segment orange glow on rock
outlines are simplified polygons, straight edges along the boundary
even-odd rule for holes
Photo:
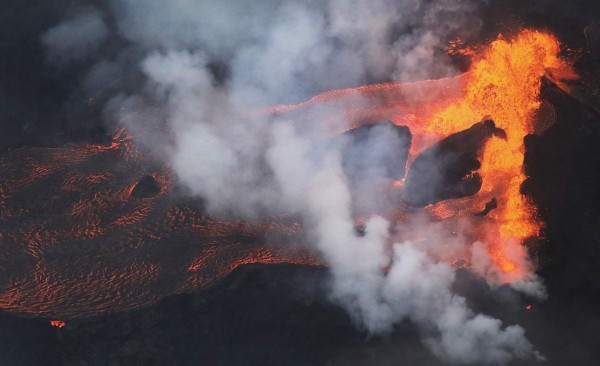
[[[51,320],[50,322],[51,326],[55,327],[61,329],[59,328],[64,328],[66,325],[67,324],[63,321],[59,320]]]

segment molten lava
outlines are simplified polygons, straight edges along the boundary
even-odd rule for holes
[[[289,218],[281,217],[245,222],[207,217],[199,202],[192,199],[182,200],[171,194],[172,174],[167,166],[155,166],[149,171],[150,164],[143,151],[125,130],[119,129],[113,136],[111,145],[71,144],[54,148],[24,148],[12,150],[0,156],[0,168],[5,179],[0,179],[0,310],[68,319],[130,309],[151,304],[170,294],[197,290],[226,275],[238,265],[248,263],[315,263],[315,259],[298,244],[301,226]],[[141,178],[149,175],[160,184],[160,191],[150,197],[132,197],[131,192]],[[264,236],[275,236],[280,240],[279,245],[265,245]],[[56,320],[50,325],[64,327],[63,321]]]
[[[306,249],[296,244],[301,241],[302,226],[288,216],[266,218],[253,222],[222,220],[206,217],[199,202],[183,201],[170,193],[173,185],[168,165],[148,170],[149,162],[126,130],[116,130],[111,145],[68,145],[58,148],[25,148],[13,150],[0,157],[0,167],[6,178],[0,182],[0,266],[4,271],[0,281],[0,308],[10,311],[68,318],[129,309],[152,303],[169,294],[199,289],[226,275],[239,264],[288,262],[313,264],[320,263]],[[273,107],[268,113],[307,123],[322,123],[324,133],[336,134],[362,125],[390,120],[410,128],[412,135],[408,172],[417,156],[437,141],[470,127],[487,115],[506,133],[506,139],[491,137],[480,153],[482,186],[475,195],[438,202],[419,209],[399,201],[397,221],[408,220],[413,214],[424,213],[433,221],[456,223],[468,221],[472,242],[483,248],[495,268],[485,276],[494,283],[509,283],[522,279],[533,271],[522,241],[538,234],[542,224],[536,217],[535,207],[519,191],[526,178],[523,168],[525,136],[545,128],[536,124],[541,79],[551,69],[553,82],[562,75],[570,75],[568,63],[558,57],[559,43],[552,35],[527,29],[511,40],[500,38],[489,45],[469,52],[474,57],[471,70],[454,78],[408,83],[388,83],[334,91],[317,96],[302,104]],[[160,185],[160,192],[151,197],[132,197],[131,193],[141,177],[150,174]],[[468,267],[471,259],[462,252],[441,258],[460,267]],[[392,193],[405,190],[405,178],[390,184]],[[281,245],[266,246],[264,236],[277,237]]]
[[[50,322],[51,326],[55,327],[61,329],[59,328],[64,328],[66,325],[67,324],[63,321],[59,320],[51,320]]]
[[[535,115],[541,104],[539,97],[542,77],[549,75],[554,79],[575,77],[568,62],[558,57],[560,45],[555,37],[545,32],[525,30],[510,41],[501,36],[486,47],[461,53],[473,55],[473,62],[469,71],[454,78],[410,83],[389,83],[327,92],[299,105],[273,107],[272,113],[291,113],[299,120],[309,121],[317,117],[327,122],[330,129],[337,132],[344,129],[341,121],[348,119],[351,127],[388,120],[409,127],[413,137],[409,160],[409,166],[421,152],[435,142],[449,135],[467,129],[484,117],[492,119],[496,126],[506,132],[506,139],[492,138],[486,144],[480,157],[481,166],[478,171],[483,183],[478,193],[471,197],[449,200],[427,206],[425,210],[433,218],[446,219],[471,216],[494,199],[498,206],[486,213],[484,220],[471,219],[477,239],[484,242],[497,270],[491,280],[495,282],[509,283],[523,278],[531,270],[526,251],[522,245],[524,239],[538,235],[542,224],[536,217],[536,208],[519,190],[526,178],[524,170],[524,136],[541,131],[545,126],[537,125]],[[403,180],[394,182],[394,187],[401,189],[404,184]],[[399,212],[399,219],[405,218],[404,212]]]
[[[524,31],[511,41],[500,38],[492,43],[474,62],[471,70],[468,75],[466,92],[463,97],[448,107],[434,114],[432,118],[423,125],[425,130],[441,136],[470,127],[470,123],[488,115],[494,120],[497,126],[506,132],[507,140],[491,139],[487,144],[481,158],[482,165],[479,172],[483,179],[483,185],[475,203],[479,208],[494,196],[500,203],[497,209],[490,212],[489,216],[496,225],[486,227],[484,240],[488,244],[490,252],[503,273],[521,272],[527,270],[519,267],[519,263],[511,260],[509,252],[516,249],[509,244],[513,239],[521,240],[538,234],[541,224],[536,218],[534,206],[520,193],[520,188],[526,178],[523,168],[524,156],[524,136],[537,132],[533,114],[541,106],[539,100],[541,81],[547,69],[566,69],[568,65],[557,56],[559,52],[559,42],[549,34],[533,31]],[[511,276],[504,276],[505,280],[511,281]]]

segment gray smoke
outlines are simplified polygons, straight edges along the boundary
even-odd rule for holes
[[[503,327],[499,320],[471,311],[463,298],[452,291],[456,270],[443,260],[440,244],[450,244],[471,256],[466,238],[452,237],[424,221],[400,227],[392,237],[378,183],[382,180],[378,167],[385,165],[373,147],[390,150],[410,144],[399,136],[373,133],[363,147],[373,166],[366,171],[344,170],[341,153],[350,143],[350,139],[325,136],[320,124],[320,110],[314,109],[311,123],[303,124],[264,113],[264,108],[274,104],[299,102],[325,90],[393,79],[405,81],[456,74],[443,50],[449,38],[476,36],[479,25],[476,15],[477,1],[467,0],[421,1],[363,0],[291,1],[145,0],[112,0],[109,15],[126,45],[116,56],[96,62],[83,82],[86,90],[102,90],[106,95],[105,113],[108,123],[125,124],[141,142],[172,165],[181,184],[206,201],[209,214],[251,217],[286,212],[301,216],[307,229],[308,242],[314,243],[332,272],[332,299],[346,308],[357,324],[374,334],[390,333],[395,325],[407,318],[419,326],[425,344],[441,358],[451,363],[504,364],[514,358],[539,357],[518,325]],[[48,31],[42,40],[53,60],[69,60],[93,51],[108,34],[101,15],[95,12],[68,20]],[[364,236],[357,235],[353,218],[357,205],[376,213],[367,221]],[[114,80],[124,80],[132,69],[141,75],[134,88],[113,88]],[[402,237],[414,231],[427,232],[426,241],[415,241]],[[359,177],[358,190],[351,190],[349,180]],[[345,120],[338,120],[340,130],[348,127]],[[483,277],[487,268],[484,262],[479,268]],[[358,106],[369,100],[356,100]]]
[[[60,65],[67,64],[74,61],[78,61],[87,57],[100,47],[102,43],[108,37],[108,29],[99,11],[92,9],[66,20],[45,32],[42,36],[41,41],[46,50],[48,59],[52,62]]]

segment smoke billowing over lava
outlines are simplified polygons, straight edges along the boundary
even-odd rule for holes
[[[87,101],[84,108],[70,110],[71,117],[83,117],[92,109],[113,134],[109,141],[91,144],[73,143],[58,147],[27,147],[9,151],[0,158],[0,167],[11,178],[0,183],[0,238],[6,264],[0,295],[0,308],[14,312],[73,318],[131,309],[157,302],[167,295],[202,289],[244,263],[285,263],[324,264],[330,270],[329,299],[347,310],[357,327],[375,336],[391,334],[406,319],[417,327],[423,344],[440,359],[451,364],[506,364],[515,359],[544,360],[522,326],[503,322],[472,307],[469,298],[457,291],[459,271],[467,271],[494,290],[510,288],[511,295],[541,302],[549,295],[532,257],[544,224],[532,199],[523,193],[526,136],[544,133],[555,121],[540,98],[543,79],[570,93],[566,81],[578,79],[555,36],[547,31],[523,28],[481,42],[480,0],[410,1],[212,1],[177,0],[172,2],[113,0],[103,6],[77,7],[40,37],[48,67],[63,71],[73,68],[81,72],[74,94]]]

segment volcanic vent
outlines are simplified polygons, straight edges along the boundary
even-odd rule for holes
[[[473,236],[485,243],[487,253],[494,264],[491,268],[481,269],[486,277],[494,283],[509,283],[521,280],[532,274],[532,267],[523,244],[526,239],[537,236],[542,225],[531,202],[520,190],[526,178],[523,166],[525,149],[524,138],[530,134],[541,133],[554,122],[551,113],[541,109],[540,90],[543,77],[550,78],[566,89],[560,80],[576,78],[568,63],[558,57],[560,49],[558,41],[551,35],[543,32],[526,30],[510,40],[500,38],[487,47],[470,50],[474,55],[473,64],[469,71],[454,78],[402,84],[383,84],[329,92],[295,106],[282,106],[273,108],[273,113],[291,113],[298,119],[310,123],[313,105],[327,105],[337,110],[341,110],[354,127],[388,119],[398,125],[409,126],[412,138],[406,178],[395,182],[394,187],[399,191],[400,201],[396,215],[400,221],[417,212],[414,208],[423,208],[423,212],[433,220],[460,220],[466,217],[473,225]],[[355,105],[356,94],[366,96],[370,102],[369,107]],[[331,114],[327,119],[334,132],[338,116]]]

